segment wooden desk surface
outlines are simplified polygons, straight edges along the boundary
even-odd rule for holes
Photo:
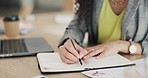
[[[0,78],[31,78],[35,76],[42,75],[38,67],[37,61],[35,56],[28,56],[30,57],[25,57],[9,58],[0,58]],[[55,51],[57,52],[58,50],[57,46],[60,39],[63,33],[65,28],[67,25],[56,24],[54,21],[54,18],[56,14],[60,14],[58,13],[44,13],[40,14],[36,14],[37,21],[36,19],[35,23],[34,30],[28,34],[27,35],[23,35],[20,37],[40,37],[40,36],[46,39],[47,41],[51,46],[54,50]],[[87,77],[80,73],[63,73],[59,74],[48,74],[44,76],[47,76],[49,78],[87,78]],[[124,56],[131,59],[135,59],[140,58],[140,56]],[[0,38],[0,39],[5,38],[6,38],[5,35],[1,35]],[[0,25],[3,25],[2,18],[0,20]],[[58,31],[59,33],[59,34],[54,32]]]

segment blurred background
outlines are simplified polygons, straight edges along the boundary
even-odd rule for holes
[[[3,28],[5,27],[4,23],[3,18],[8,15],[19,15],[20,17],[19,27],[20,29],[20,37],[40,37],[40,36],[46,39],[49,43],[50,45],[50,41],[54,41],[56,43],[52,44],[52,47],[55,47],[54,50],[57,51],[57,46],[60,39],[64,33],[65,29],[69,24],[71,20],[72,20],[74,15],[73,10],[73,0],[0,0],[0,39],[7,38],[4,32],[5,29]]]
[[[62,10],[67,11],[72,11],[72,0],[34,0],[34,8],[32,12],[33,13],[40,13],[47,12],[60,11],[64,11]],[[22,0],[0,0],[0,16],[10,15],[18,13],[22,5],[21,6],[21,1],[24,1]]]

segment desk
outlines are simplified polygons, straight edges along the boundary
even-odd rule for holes
[[[28,56],[30,57],[25,57],[9,58],[0,58],[0,78],[30,78],[36,76],[41,75],[40,70],[39,71],[37,61],[35,56]],[[66,27],[68,25],[62,25],[54,23],[54,21],[53,21],[56,14],[60,14],[58,13],[44,13],[40,14],[36,14],[37,20],[36,20],[33,32],[30,33],[26,35],[20,37],[36,37],[40,36],[46,39],[47,41],[51,46],[54,50],[55,51],[57,52],[58,50],[57,46],[60,39],[62,35],[62,33]],[[87,78],[87,77],[80,73],[64,73],[60,74],[48,74],[44,76],[47,76],[49,78]],[[139,57],[141,56],[124,56],[131,59],[135,58],[134,59],[140,58]],[[2,38],[5,38],[5,35],[1,35],[3,36],[0,36],[0,40]],[[0,20],[0,24],[3,25],[2,20],[1,18]],[[59,34],[58,34],[53,31],[59,31],[59,32]],[[60,31],[58,30],[62,30]]]

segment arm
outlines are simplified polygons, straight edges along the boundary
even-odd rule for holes
[[[75,39],[78,44],[81,45],[82,45],[82,44],[84,37],[86,31],[87,33],[87,27],[84,19],[79,20],[79,18],[77,14],[76,14],[74,18],[71,22],[68,27],[70,29],[68,30],[70,35],[72,39]],[[66,32],[61,39],[59,44],[58,47],[64,44],[65,42],[68,38],[68,34]]]
[[[142,53],[143,55],[147,55],[148,57],[148,52],[147,54],[148,50],[148,28],[147,29],[147,33],[145,39],[140,43],[142,48]],[[146,26],[148,27],[148,25]]]
[[[129,28],[126,29],[125,38],[124,40],[119,40],[110,42],[95,46],[86,48],[86,49],[89,53],[83,58],[86,59],[95,55],[98,55],[97,59],[98,58],[99,58],[109,55],[114,54],[120,52],[124,53],[128,53],[129,55],[129,50],[130,42],[127,40],[132,39],[134,40],[134,44],[137,48],[137,52],[134,54],[142,54],[146,55],[146,52],[148,52],[148,13],[147,6],[148,8],[148,3],[145,3],[146,0],[143,0],[139,6],[141,7],[137,8],[136,12],[133,17],[131,21],[130,20],[130,24]]]
[[[86,23],[85,25],[85,20],[81,19],[80,21],[78,15],[75,15],[75,17],[70,24],[68,28],[68,33],[65,32],[65,33],[60,42],[58,46],[60,52],[59,53],[60,56],[62,61],[66,63],[74,63],[78,62],[78,59],[83,57],[81,56],[86,54],[84,53],[87,53],[85,49],[84,49],[79,45],[83,45],[82,44],[84,37],[85,33],[87,30]],[[75,50],[70,40],[69,39],[69,35],[71,39],[73,39],[74,44],[76,48]]]
[[[131,45],[130,41],[126,41],[121,40],[117,41],[116,45],[117,44],[119,44],[119,46],[118,51],[124,53],[128,53],[126,54],[130,53],[129,50],[130,45]],[[136,54],[142,54],[142,50],[141,45],[140,43],[133,43],[133,45],[137,47],[137,49],[135,53]]]
[[[94,56],[98,56],[96,57],[97,59],[105,57],[110,55],[120,53],[118,52],[129,54],[129,50],[130,42],[129,41],[119,40],[115,40],[117,41],[113,41],[106,43],[91,47],[86,48],[87,52],[88,52],[87,55],[86,54],[83,58],[84,60]],[[142,53],[142,49],[140,43],[134,43],[134,44],[137,48],[137,50],[135,54],[141,54]]]

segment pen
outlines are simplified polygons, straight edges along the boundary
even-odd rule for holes
[[[68,32],[68,28],[66,28],[66,31],[69,36],[70,42],[71,40],[72,45],[76,51],[77,51],[73,41],[71,38],[69,33]],[[79,61],[82,66],[82,62],[80,58],[78,58]]]
[[[70,39],[71,42],[75,50],[77,51],[72,39]],[[82,66],[82,62],[80,58],[79,57],[79,61]]]

